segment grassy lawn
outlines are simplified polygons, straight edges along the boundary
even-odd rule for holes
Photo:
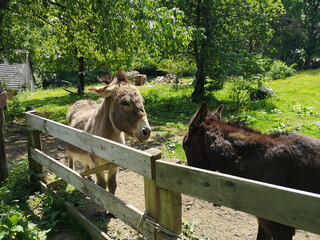
[[[320,70],[314,71],[299,72],[294,76],[286,79],[273,81],[269,83],[270,87],[274,90],[275,95],[272,99],[261,104],[253,102],[250,103],[247,113],[243,113],[241,114],[251,116],[251,122],[249,125],[263,132],[271,133],[288,131],[295,132],[315,137],[320,138]]]
[[[226,105],[223,114],[225,118],[232,119],[236,118],[245,124],[266,133],[289,131],[296,132],[320,138],[320,118],[319,114],[320,110],[320,70],[297,72],[293,77],[268,82],[268,84],[274,91],[274,97],[266,100],[250,101],[237,112],[233,113],[228,88],[225,88],[212,94],[206,99],[211,110],[217,107],[222,103]],[[189,101],[194,87],[188,85],[176,87],[169,85],[147,85],[139,88],[145,100],[145,107],[148,114],[149,121],[152,126],[158,128],[162,126],[185,130],[189,120],[201,103],[193,103]],[[47,90],[39,90],[34,93],[27,92],[23,94],[18,98],[23,108],[30,105],[35,107],[39,114],[45,117],[64,123],[66,113],[70,104],[80,99],[87,98],[98,100],[97,97],[89,93],[79,96],[75,94],[71,94],[61,89],[51,89]],[[71,91],[76,92],[76,88],[70,88]]]

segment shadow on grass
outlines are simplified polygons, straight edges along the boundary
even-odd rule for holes
[[[126,145],[127,145],[134,148],[139,149],[143,151],[148,149],[153,148],[161,149],[166,143],[169,139],[174,137],[175,135],[172,133],[166,133],[163,135],[158,134],[156,133],[152,133],[151,138],[147,142],[143,143],[139,142],[136,140],[131,138],[127,138],[126,141]],[[184,130],[180,130],[182,131],[182,134],[184,134]]]
[[[87,94],[88,93],[80,95],[76,94],[65,94],[67,95],[57,97],[51,96],[40,99],[24,100],[23,103],[24,106],[33,106],[35,109],[47,105],[64,106],[69,105],[74,102],[83,99],[96,99],[98,98],[94,95],[89,93]]]
[[[160,125],[162,126],[168,123],[172,123],[176,124],[181,123],[187,125],[192,117],[196,112],[202,103],[202,101],[196,102],[190,102],[191,94],[192,91],[189,90],[184,93],[182,88],[182,93],[176,92],[170,90],[166,93],[159,91],[155,91],[151,90],[144,96],[145,100],[145,106],[148,114],[148,118],[151,125]],[[234,109],[234,102],[230,99],[220,101],[212,95],[203,100],[208,103],[208,110],[212,111],[219,107],[222,104],[224,104],[223,116],[237,115],[240,113]],[[258,101],[248,101],[243,108],[245,109],[257,111],[265,111],[270,113],[272,109],[276,107],[271,101],[267,100],[260,100]]]
[[[151,125],[155,126],[159,125],[163,126],[169,123],[187,125],[201,104],[201,101],[197,102],[191,102],[190,100],[193,89],[193,86],[180,86],[176,88],[172,86],[164,85],[158,85],[145,88],[141,91],[145,101],[145,108],[147,112],[149,121]],[[95,101],[99,99],[95,94],[87,93],[82,95],[74,94],[68,94],[58,97],[50,96],[48,92],[48,97],[40,99],[24,100],[22,103],[24,107],[29,106],[33,106],[37,111],[37,108],[43,108],[39,113],[48,118],[60,121],[60,119],[64,119],[67,109],[62,107],[59,111],[52,106],[65,107],[81,99],[90,99]],[[211,93],[211,97],[207,97],[205,100],[208,104],[208,109],[211,111],[217,108],[221,104],[225,105],[223,116],[236,115],[238,114],[233,110],[233,103],[231,99],[221,101],[217,100]],[[263,100],[261,101],[254,101],[248,102],[244,108],[256,110],[260,109],[269,112],[276,107],[269,101]],[[47,108],[43,109],[44,106],[48,106]]]

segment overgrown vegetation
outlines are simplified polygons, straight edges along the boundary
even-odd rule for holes
[[[9,240],[13,239],[22,240],[43,240],[52,235],[58,233],[63,226],[69,226],[69,231],[73,231],[77,239],[87,239],[82,229],[81,231],[81,235],[76,233],[82,228],[78,224],[70,219],[69,215],[59,200],[55,199],[49,192],[42,193],[29,191],[34,185],[30,178],[31,174],[28,169],[28,161],[25,160],[20,162],[15,163],[6,180],[0,187],[0,239]]]
[[[292,68],[296,65],[295,64],[288,66],[283,62],[279,60],[274,60],[270,67],[270,72],[269,70],[268,74],[273,80],[282,79],[289,77],[294,75],[296,69]]]

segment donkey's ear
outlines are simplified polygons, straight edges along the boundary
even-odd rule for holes
[[[108,97],[112,97],[110,96],[114,95],[115,86],[111,86],[105,85],[107,86],[97,87],[93,87],[88,89],[90,92],[95,94],[101,97],[107,98]]]
[[[192,118],[189,125],[189,128],[191,131],[199,127],[201,123],[202,123],[204,119],[207,115],[208,114],[207,103],[205,102],[204,101]]]
[[[220,106],[211,113],[213,115],[219,119],[221,119],[221,114],[224,107],[224,106],[222,103]]]

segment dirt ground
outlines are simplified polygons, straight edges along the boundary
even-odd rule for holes
[[[193,235],[196,239],[200,238],[205,239],[255,239],[258,227],[256,217],[247,214],[223,207],[216,207],[211,203],[188,196],[184,195],[182,197],[183,206],[182,211],[182,219],[190,226],[195,225]],[[144,210],[143,179],[140,175],[125,169],[120,169],[117,180],[118,184],[116,195],[128,203],[143,211]],[[96,216],[96,211],[99,207],[88,199],[86,199],[86,208],[80,210],[83,214],[99,223],[102,227],[108,225],[108,235],[115,239],[144,239],[137,234],[136,230],[126,225],[118,219],[112,218],[103,221]],[[8,166],[12,168],[12,162],[21,160],[27,158],[27,142],[25,134],[25,128],[20,126],[12,126],[9,130],[5,132],[5,142]],[[44,135],[42,135],[43,148],[45,152],[61,162],[66,163],[66,157],[64,143],[56,138]],[[160,149],[163,143],[156,138],[154,133],[149,143],[142,145],[129,141],[128,145],[130,145],[143,150],[151,147],[155,147]],[[294,239],[308,239],[313,240],[320,239],[320,235],[311,234],[304,231],[298,230]],[[65,233],[61,233],[49,239],[59,240],[58,239],[68,240],[73,238]]]

